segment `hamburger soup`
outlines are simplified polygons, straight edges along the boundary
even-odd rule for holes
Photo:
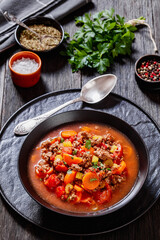
[[[75,123],[73,124],[63,125],[51,132],[42,139],[33,150],[30,156],[28,164],[28,172],[30,181],[33,187],[40,197],[50,204],[65,210],[75,212],[89,212],[103,209],[113,205],[125,197],[129,192],[133,186],[137,177],[139,166],[139,160],[135,148],[128,138],[118,131],[108,126],[97,123]]]

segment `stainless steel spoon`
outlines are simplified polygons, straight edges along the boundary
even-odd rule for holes
[[[9,14],[6,10],[3,14],[5,18],[9,21],[11,21],[23,27],[31,32],[36,36],[37,36],[39,40],[41,43],[41,44],[45,44],[45,42],[43,40],[46,38],[50,38],[55,40],[56,36],[53,37],[48,35],[42,35],[42,36],[30,28],[16,17],[14,15],[10,14]],[[47,45],[52,46],[55,44],[48,44],[47,42]]]
[[[56,112],[70,104],[81,101],[92,104],[96,103],[102,100],[103,99],[111,92],[115,85],[117,81],[117,77],[115,75],[111,74],[105,74],[107,75],[102,75],[95,78],[87,82],[82,88],[82,89],[80,93],[80,97],[77,98],[69,101],[61,105],[50,111],[31,119],[22,122],[17,125],[14,130],[14,133],[18,135],[23,135],[27,134],[40,123]]]

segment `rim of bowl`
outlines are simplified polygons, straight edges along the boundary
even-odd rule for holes
[[[151,58],[154,57],[152,58],[156,57],[159,58],[160,61],[160,55],[152,54],[147,54],[145,55],[144,55],[137,60],[135,64],[135,72],[137,77],[145,83],[152,84],[160,84],[160,81],[148,81],[144,79],[139,76],[137,71],[138,67],[137,67],[139,63],[143,61],[143,59],[147,58],[147,57]]]
[[[32,51],[36,53],[42,53],[49,52],[56,49],[60,46],[64,39],[64,30],[61,24],[55,19],[47,17],[39,16],[35,17],[28,18],[22,21],[24,23],[28,26],[30,26],[26,23],[31,20],[35,21],[34,25],[35,23],[36,25],[36,21],[39,19],[50,20],[48,21],[55,22],[58,26],[59,24],[59,26],[61,30],[61,35],[62,33],[61,42],[60,40],[59,44],[52,48],[51,49],[43,50],[37,51],[39,50],[34,50],[27,48],[21,44],[17,35],[18,30],[19,28],[23,28],[23,27],[18,25],[15,30],[15,34],[14,34],[16,42],[18,43],[18,45],[24,49],[26,49],[28,51]]]
[[[23,76],[25,75],[26,76],[31,76],[31,75],[36,73],[37,72],[41,69],[42,63],[41,59],[36,53],[29,51],[20,51],[22,52],[18,52],[13,55],[12,56],[9,61],[9,66],[10,70],[16,74]],[[21,57],[15,60],[15,61],[22,58],[22,57],[26,58],[23,56],[23,53],[29,53],[33,56],[36,56],[36,59],[35,58],[31,58],[36,60],[38,58],[38,63],[39,65],[36,71],[33,71],[35,72],[25,74],[17,72],[14,70],[13,70],[11,62],[16,55],[20,55]]]
[[[131,128],[139,138],[144,147],[146,153],[147,159],[147,169],[146,169],[142,183],[136,191],[134,194],[134,190],[138,181],[139,177],[139,170],[136,179],[132,187],[128,193],[119,201],[107,208],[99,210],[100,211],[90,212],[76,212],[65,210],[55,206],[52,207],[54,207],[53,209],[48,206],[46,206],[33,196],[27,188],[24,183],[21,177],[21,175],[19,165],[21,153],[23,147],[26,142],[27,137],[22,144],[17,163],[18,172],[19,178],[24,188],[34,201],[35,201],[40,205],[44,207],[50,211],[56,213],[61,214],[66,216],[75,217],[85,218],[98,217],[105,215],[111,214],[121,209],[126,205],[130,203],[139,193],[143,186],[147,178],[149,170],[150,163],[148,150],[142,138],[137,131],[126,122],[118,117],[111,114],[93,110],[84,110],[80,109],[82,110],[73,110],[65,112],[60,113],[50,117],[48,119],[62,115],[67,113],[78,112],[82,112],[80,111],[87,112],[92,112],[102,114],[106,114],[110,115],[115,118],[118,119],[123,122]],[[37,127],[41,125],[46,121],[48,120],[46,119],[45,121],[41,123],[35,128],[33,129],[29,135],[32,133],[33,134]],[[36,193],[38,197],[44,201],[40,196]],[[128,197],[128,201],[126,203],[125,201]],[[132,194],[134,195],[130,197],[131,193]],[[123,132],[120,133],[124,134]]]

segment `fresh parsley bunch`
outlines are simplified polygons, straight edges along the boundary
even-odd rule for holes
[[[67,45],[65,54],[64,51],[62,54],[69,57],[69,62],[71,65],[73,73],[74,72],[85,67],[93,68],[97,70],[101,74],[103,74],[118,55],[131,55],[131,47],[133,40],[135,36],[133,32],[138,28],[128,23],[125,23],[125,18],[118,15],[114,16],[114,9],[109,10],[111,11],[106,10],[95,14],[92,18],[90,14],[85,14],[85,16],[81,16],[76,19],[76,24],[82,24],[78,31],[74,34],[73,39]],[[66,36],[70,36],[67,33]]]

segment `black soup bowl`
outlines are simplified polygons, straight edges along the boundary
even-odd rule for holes
[[[139,135],[129,124],[118,118],[112,115],[105,113],[96,111],[86,110],[76,110],[58,114],[49,118],[40,124],[28,135],[23,144],[20,151],[18,163],[18,167],[19,177],[23,186],[30,196],[42,206],[52,211],[65,215],[79,217],[89,217],[105,215],[116,211],[122,208],[126,205],[132,200],[136,197],[143,185],[146,179],[148,171],[149,163],[148,155],[147,150],[143,141]],[[128,194],[121,200],[117,203],[108,208],[94,212],[70,212],[66,210],[61,209],[49,204],[38,195],[32,186],[29,179],[27,171],[28,171],[28,162],[30,154],[32,150],[41,139],[48,133],[64,124],[74,123],[76,122],[80,123],[83,122],[88,122],[105,124],[110,127],[116,129],[126,136],[127,136],[134,146],[137,152],[139,159],[139,170],[137,178],[134,185]]]
[[[32,25],[36,25],[43,24],[46,26],[50,26],[56,28],[61,34],[61,39],[59,43],[59,44],[52,48],[47,50],[41,50],[39,51],[28,48],[24,46],[20,43],[20,38],[22,31],[26,28],[24,28],[21,26],[17,26],[16,30],[15,31],[15,39],[19,46],[24,49],[28,51],[32,51],[36,53],[46,53],[55,50],[62,44],[64,37],[64,31],[62,26],[59,22],[54,19],[46,17],[42,17],[41,16],[37,17],[29,18],[27,20],[23,21],[28,27]]]

